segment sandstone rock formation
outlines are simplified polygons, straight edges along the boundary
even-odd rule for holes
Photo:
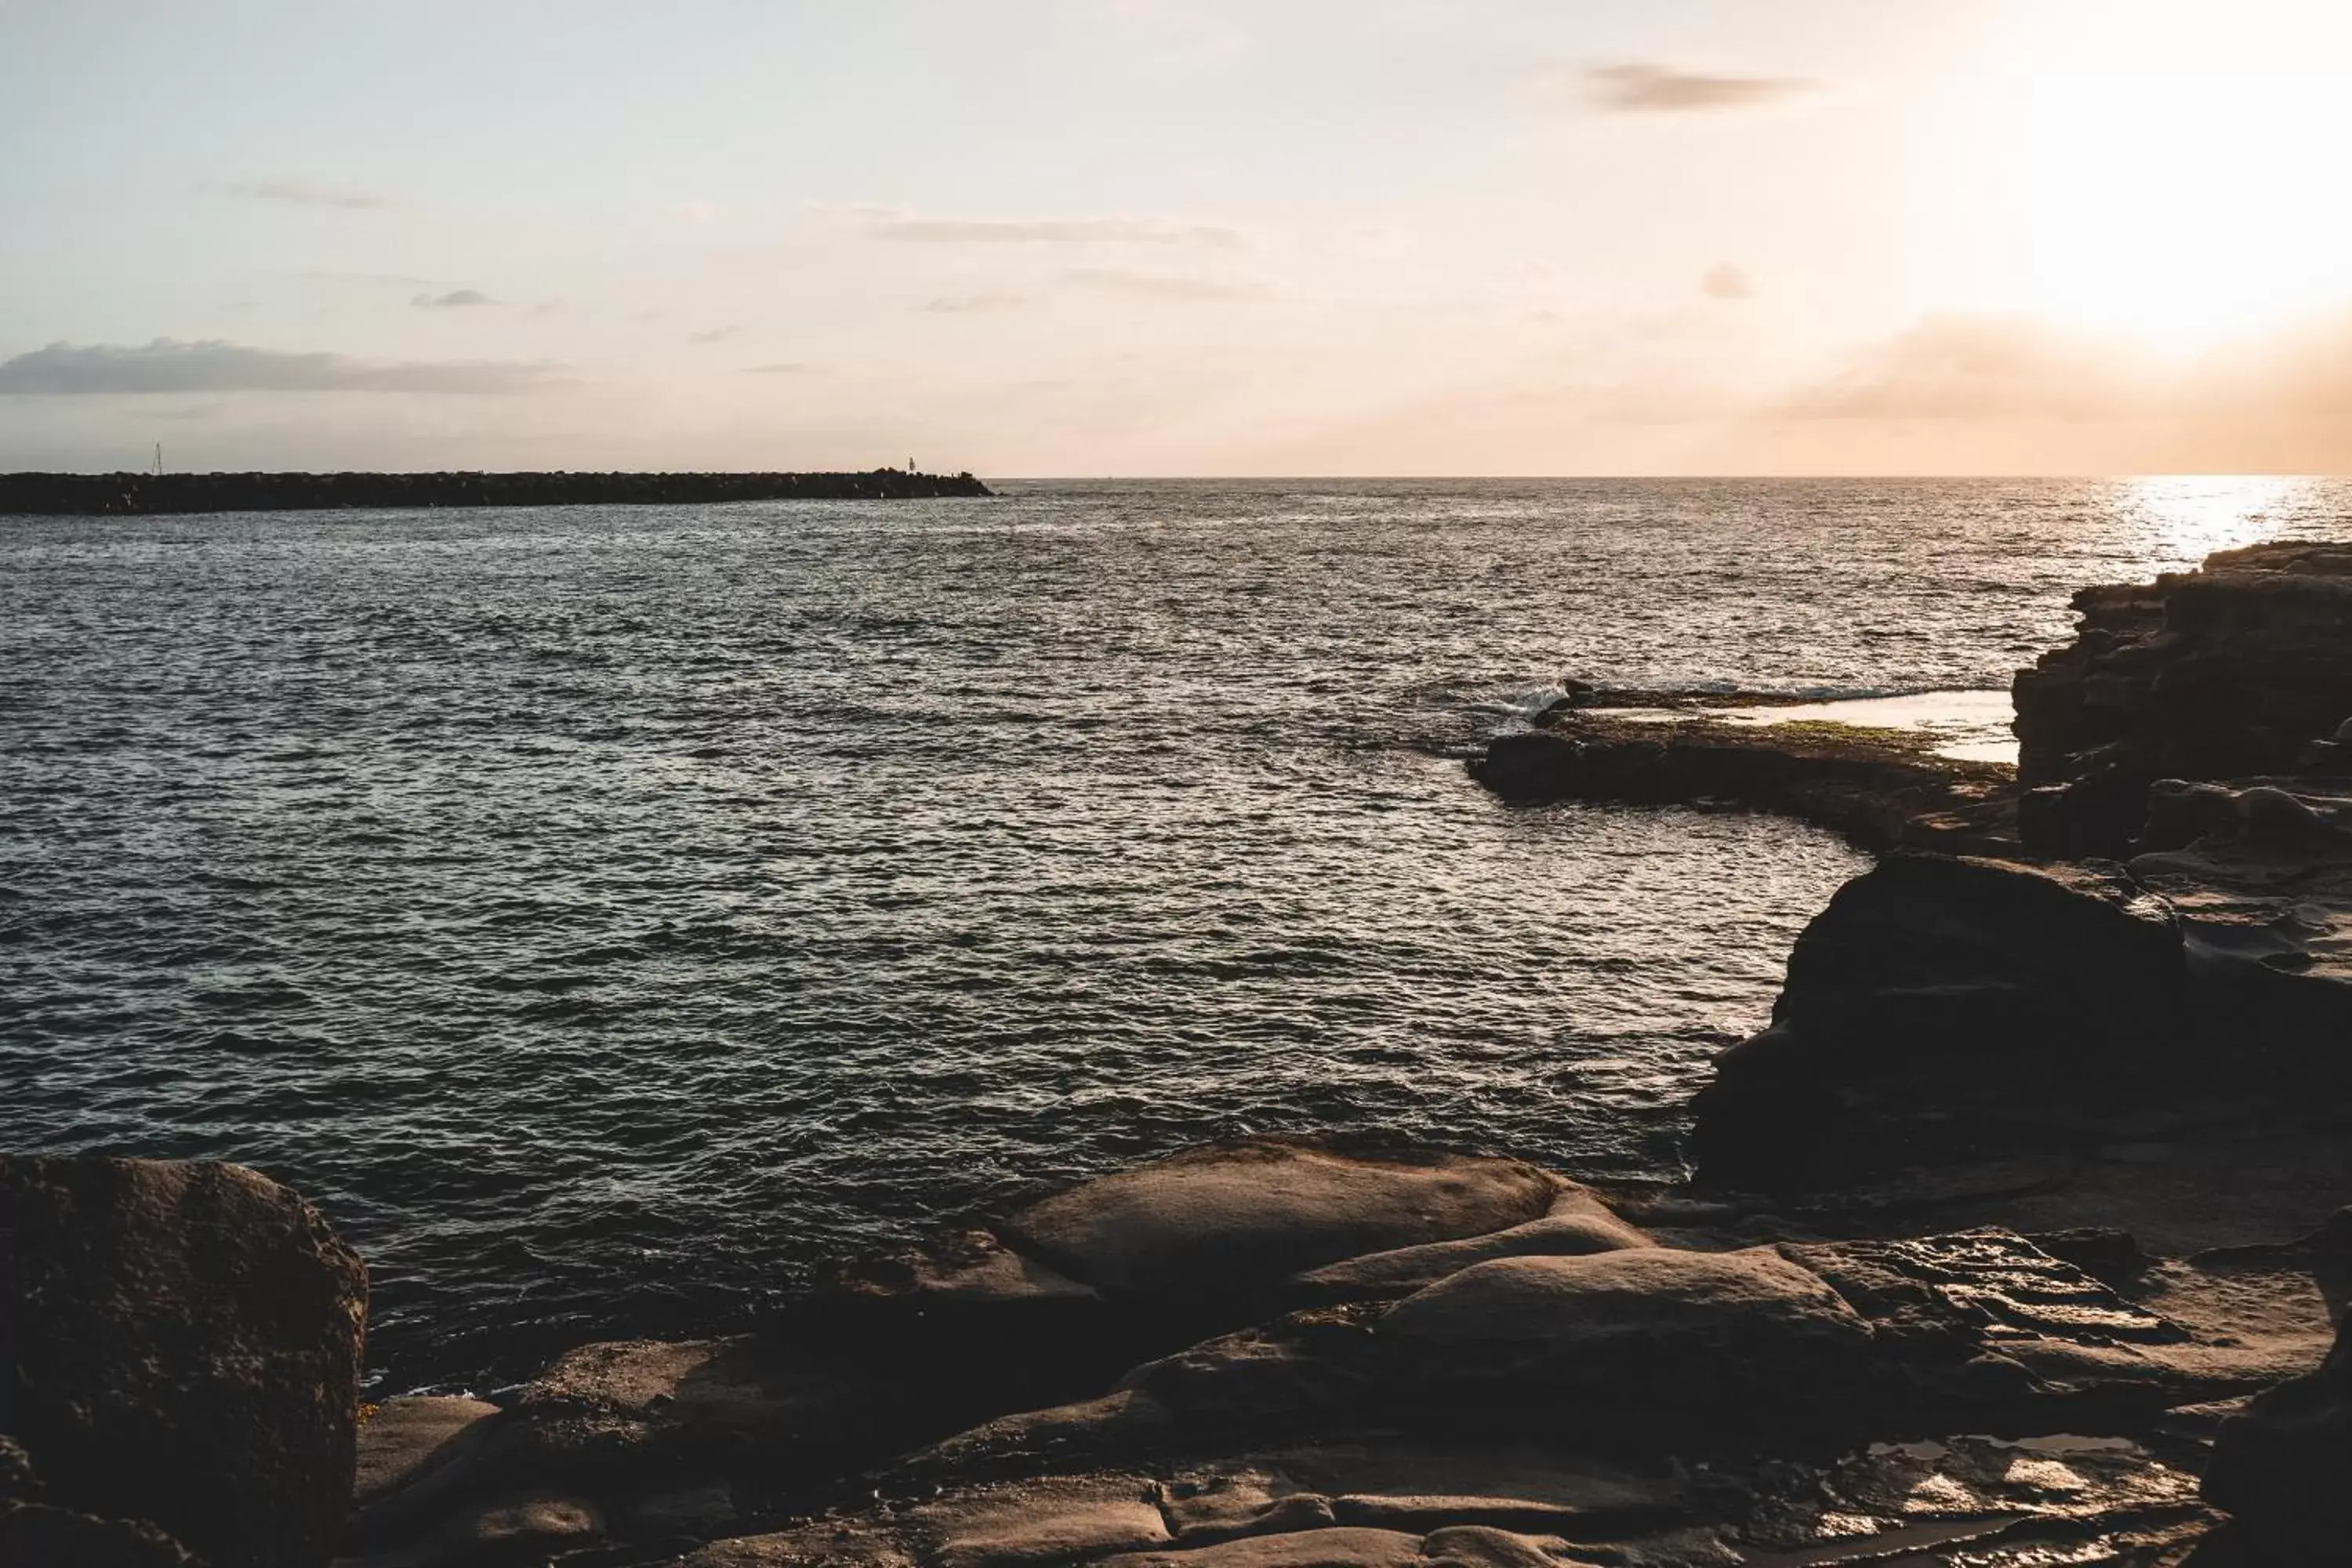
[[[2116,1285],[2000,1226],[1919,1237],[1821,1236],[1823,1214],[1651,1236],[1576,1184],[1516,1162],[1252,1140],[1195,1151],[1075,1189],[880,1265],[841,1269],[828,1308],[760,1340],[592,1347],[566,1357],[496,1417],[457,1407],[411,1409],[362,1441],[408,1456],[439,1431],[447,1452],[369,1506],[398,1525],[355,1541],[373,1568],[425,1568],[593,1547],[594,1563],[730,1568],[810,1563],[1010,1568],[1016,1564],[1575,1564],[2178,1563],[2210,1523],[2170,1428],[2192,1412],[2316,1364],[2326,1318],[2315,1300],[2265,1334],[2226,1309],[2253,1275],[2156,1259],[2100,1235],[2053,1238],[2132,1283]],[[1150,1358],[1059,1407],[1003,1406],[974,1425],[888,1451],[834,1401],[824,1443],[808,1443],[775,1367],[820,1367],[871,1402],[913,1408],[941,1386],[904,1373],[936,1365],[894,1285],[945,1303],[975,1289],[992,1315],[955,1320],[957,1340],[1033,1311],[1064,1323],[1074,1299],[1143,1342],[1254,1300],[1273,1315],[1194,1342],[1157,1342]],[[1045,1279],[1014,1263],[1032,1236],[1050,1237],[1057,1265]],[[1231,1279],[1203,1290],[1221,1237],[1234,1237]],[[906,1364],[867,1352],[885,1341],[908,1347]],[[1081,1363],[1108,1342],[1077,1340]]]
[[[1117,1300],[1219,1300],[1244,1315],[1290,1277],[1348,1258],[1500,1232],[1546,1216],[1563,1184],[1555,1177],[1516,1162],[1417,1152],[1405,1157],[1347,1155],[1273,1141],[1212,1146],[1081,1186],[1017,1212],[1000,1227],[1008,1241]]]
[[[310,1568],[326,1562],[341,1529],[354,1479],[354,1421],[367,1289],[362,1263],[306,1202],[256,1173],[232,1164],[0,1156],[0,1429],[21,1445],[47,1509],[123,1522],[88,1560],[168,1561],[165,1536],[215,1568]],[[63,1531],[66,1521],[24,1516],[5,1527],[21,1544],[28,1531]],[[95,1541],[96,1524],[69,1527]]]
[[[2150,786],[2160,779],[2244,780],[2334,766],[2335,736],[2352,713],[2352,545],[2278,542],[2213,554],[2199,572],[2162,575],[2153,584],[2084,588],[2074,597],[2083,621],[2074,641],[2018,674],[2013,688],[2020,742],[2021,828],[2029,849],[2052,856],[2124,856],[2140,837]]]

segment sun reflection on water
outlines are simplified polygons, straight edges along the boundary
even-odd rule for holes
[[[2311,481],[2291,476],[2147,476],[2125,481],[2124,509],[2135,516],[2152,554],[2177,556],[2182,565],[2193,565],[2213,552],[2239,547],[2276,536],[2283,518],[2292,513]]]

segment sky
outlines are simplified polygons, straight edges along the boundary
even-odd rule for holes
[[[2340,194],[2352,132],[2352,7],[2295,0],[677,0],[646,3],[0,0],[0,469],[173,468],[968,468],[986,476],[2326,472],[2352,470],[2352,205]]]

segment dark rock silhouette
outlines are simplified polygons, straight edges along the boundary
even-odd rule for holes
[[[152,1527],[218,1568],[312,1568],[328,1561],[347,1509],[354,1470],[354,1430],[366,1297],[364,1268],[310,1205],[280,1185],[235,1164],[0,1156],[0,1428],[18,1442],[49,1508]],[[121,1561],[168,1561],[162,1546],[112,1531]],[[16,1521],[9,1530],[66,1529],[59,1521]]]
[[[1717,1058],[1715,1078],[1695,1102],[1694,1149],[1703,1180],[1774,1192],[1822,1184],[1864,1172],[1956,1157],[2014,1105],[2111,1100],[2180,1047],[2186,963],[2178,917],[2117,867],[2044,868],[1926,855],[1895,855],[1844,885],[1798,939],[1770,1026]]]
[[[2153,584],[2084,588],[2072,601],[2083,618],[2074,641],[2017,674],[2013,688],[2020,742],[2021,826],[2028,848],[2049,855],[2119,857],[2134,847],[2147,815],[2147,790],[2159,779],[2249,779],[2336,766],[2336,732],[2352,716],[2352,545],[2280,541],[2213,554],[2198,572],[2162,575]]]
[[[66,474],[32,472],[0,474],[0,515],[132,515],[251,511],[712,503],[782,500],[886,500],[989,496],[993,492],[968,472],[950,476],[881,469],[849,473],[753,473],[545,472]]]

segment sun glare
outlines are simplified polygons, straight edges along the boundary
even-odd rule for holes
[[[2250,332],[2352,295],[2352,205],[2339,198],[2341,153],[2352,142],[2352,100],[2336,79],[2352,46],[2347,9],[2319,0],[2080,0],[2032,6],[2016,101],[2008,107],[2019,166],[2030,309],[2086,325],[2125,331],[2163,348],[2188,349]]]
[[[2154,560],[2170,556],[2178,567],[2192,566],[2211,552],[2240,547],[2275,535],[2285,515],[2309,486],[2308,480],[2284,476],[2147,476],[2123,482],[2118,507],[2137,523],[2147,553]]]

